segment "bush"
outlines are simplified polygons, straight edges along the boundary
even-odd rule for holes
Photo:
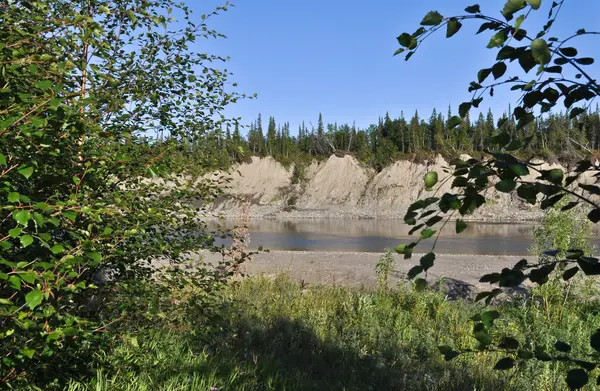
[[[170,0],[147,2],[128,0],[118,2],[98,1],[83,9],[79,1],[13,1],[0,4],[0,73],[3,77],[0,99],[0,239],[0,387],[17,389],[58,387],[70,377],[85,377],[93,353],[107,342],[106,331],[114,330],[116,325],[144,318],[156,323],[164,314],[153,304],[161,301],[147,294],[153,290],[138,285],[154,280],[156,291],[169,291],[165,286],[187,284],[194,293],[194,305],[202,306],[228,273],[217,275],[204,269],[183,270],[181,254],[203,248],[218,251],[214,237],[191,204],[192,200],[210,201],[220,192],[214,183],[202,180],[203,166],[194,171],[167,157],[174,153],[191,156],[185,143],[206,140],[220,125],[213,116],[241,96],[225,90],[227,74],[210,66],[221,57],[189,51],[189,43],[201,37],[218,37],[217,33],[193,22],[188,7]],[[147,138],[147,133],[168,134],[161,143]],[[191,18],[176,23],[170,19],[171,11]],[[154,273],[159,260],[165,266],[163,275]],[[136,296],[140,288],[144,296]]]
[[[542,263],[555,262],[565,257],[571,249],[581,249],[586,256],[592,256],[595,248],[590,242],[593,235],[592,225],[581,208],[572,209],[565,211],[561,210],[571,202],[570,197],[565,197],[553,207],[546,210],[540,226],[536,227],[533,232],[533,245],[530,250],[532,254],[538,257]],[[547,317],[555,316],[559,318],[563,317],[567,300],[577,291],[590,294],[589,284],[592,283],[591,278],[583,276],[576,276],[568,281],[563,280],[562,275],[566,270],[560,264],[547,283],[533,288],[534,299],[540,297]],[[550,254],[546,249],[554,249]]]
[[[536,227],[533,232],[533,247],[530,249],[531,253],[546,261],[553,259],[559,259],[565,257],[568,251],[572,249],[579,249],[583,251],[585,255],[590,256],[594,253],[594,246],[589,242],[593,236],[592,223],[587,219],[585,211],[580,208],[570,209],[565,211],[560,210],[573,201],[570,197],[564,197],[552,207],[546,210],[540,226]],[[547,249],[552,249],[555,251],[550,255],[546,254]]]
[[[395,261],[392,250],[386,248],[385,254],[381,256],[375,266],[375,272],[378,278],[379,284],[382,288],[387,289],[388,287],[388,280],[391,273],[394,271]]]
[[[291,182],[293,184],[299,184],[305,182],[306,178],[305,177],[305,172],[306,168],[303,162],[296,162],[294,165]]]

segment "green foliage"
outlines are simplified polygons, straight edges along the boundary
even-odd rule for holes
[[[303,183],[306,179],[305,174],[306,167],[305,166],[302,162],[296,162],[293,169],[291,183],[294,184],[299,184]]]
[[[388,282],[390,274],[393,272],[395,265],[395,261],[392,250],[386,248],[385,254],[380,257],[375,266],[375,272],[379,282],[380,287],[387,289],[388,287]]]
[[[564,319],[547,319],[542,308],[535,302],[508,302],[483,314],[480,320],[472,320],[472,314],[480,311],[481,305],[464,301],[449,301],[442,293],[418,292],[404,288],[373,291],[331,286],[311,286],[307,288],[283,276],[275,278],[249,278],[225,289],[225,298],[231,300],[229,310],[220,312],[224,318],[211,320],[220,332],[193,336],[178,329],[157,327],[142,335],[126,333],[104,360],[115,365],[98,372],[95,382],[74,386],[70,390],[205,390],[211,388],[245,390],[341,390],[517,390],[564,389],[566,374],[577,366],[561,367],[552,362],[532,359],[517,361],[518,357],[544,349],[554,356],[565,354],[554,348],[557,340],[569,336],[570,353],[584,356],[596,352],[590,344],[590,337],[600,325],[598,300],[567,301],[568,310]],[[501,371],[492,369],[498,363],[502,370],[511,363],[502,352],[479,353],[479,340],[473,337],[473,327],[485,323],[493,328],[487,328],[494,341],[510,351],[515,367]],[[457,351],[469,348],[474,352],[458,355]],[[595,379],[597,369],[589,376]],[[485,339],[483,331],[478,339]]]
[[[200,200],[207,203],[219,193],[216,183],[202,179],[201,174],[211,167],[208,159],[195,170],[175,165],[174,153],[192,162],[186,143],[200,143],[214,136],[224,121],[214,115],[243,96],[225,89],[229,73],[213,67],[225,58],[189,50],[195,40],[220,36],[206,26],[206,19],[218,12],[195,18],[186,6],[170,0],[142,1],[15,1],[1,3],[0,28],[0,211],[0,353],[0,387],[51,389],[70,377],[85,377],[92,353],[106,342],[105,332],[113,325],[143,316],[158,320],[158,312],[147,307],[132,305],[131,296],[118,294],[154,277],[159,284],[171,284],[170,274],[154,274],[151,260],[160,260],[166,265],[181,266],[181,254],[202,248],[213,249],[214,239],[191,204]],[[228,275],[222,272],[220,277],[206,278],[203,294]],[[209,273],[200,269],[192,276],[177,281],[183,284]],[[110,308],[100,308],[95,303],[110,303]],[[154,132],[158,136],[153,141],[146,137]]]
[[[273,124],[274,118],[270,119],[270,128],[280,129],[268,139],[259,135],[257,121],[250,124],[247,139],[228,137],[219,142],[194,146],[210,152],[207,156],[218,156],[224,169],[232,164],[247,161],[251,155],[270,156],[286,166],[302,161],[327,158],[332,155],[351,154],[361,161],[379,170],[397,160],[406,159],[421,161],[426,157],[438,154],[451,158],[463,152],[475,156],[500,145],[524,158],[535,156],[543,158],[557,157],[568,164],[583,154],[600,149],[600,107],[583,111],[575,118],[571,119],[569,112],[556,111],[545,116],[537,118],[522,131],[516,131],[517,122],[512,117],[513,110],[509,106],[500,121],[502,126],[498,127],[491,112],[482,113],[474,120],[469,119],[469,110],[480,107],[478,101],[459,104],[459,117],[450,113],[445,117],[434,108],[430,118],[423,120],[417,113],[407,120],[402,114],[396,119],[387,114],[376,123],[364,129],[348,124],[327,124],[322,133],[307,129],[304,124],[300,125],[297,136],[290,135],[288,122]],[[493,75],[496,80],[503,80],[508,68],[506,61],[498,61],[492,66],[481,71],[480,77]],[[545,93],[551,100],[558,99],[558,89],[548,89]],[[264,146],[270,144],[270,149]]]
[[[531,52],[533,57],[538,64],[544,65],[548,64],[551,60],[552,56],[549,48],[547,42],[543,39],[539,38],[531,41]]]
[[[434,172],[429,172],[425,175],[424,179],[424,183],[426,188],[431,188],[437,184],[438,180],[438,176],[437,172],[433,171]]]
[[[570,197],[564,197],[552,207],[546,210],[540,225],[535,228],[533,232],[533,245],[530,251],[536,256],[545,260],[558,259],[564,258],[570,250],[575,249],[582,250],[585,256],[591,256],[596,249],[589,243],[593,236],[592,224],[586,217],[586,213],[579,208],[575,209],[561,210],[570,204]],[[550,254],[546,253],[549,248],[555,250]]]
[[[455,192],[444,194],[433,202],[426,203],[421,200],[410,206],[405,218],[406,223],[418,226],[432,213],[442,213],[447,222],[456,212],[462,216],[471,214],[486,203],[486,190],[492,182],[498,191],[514,194],[523,201],[547,210],[560,204],[561,211],[569,211],[576,207],[585,207],[588,220],[596,224],[600,219],[600,206],[597,200],[600,188],[585,181],[582,176],[599,177],[600,171],[589,159],[579,161],[575,169],[566,174],[561,170],[546,170],[526,158],[515,156],[512,152],[525,150],[541,134],[528,132],[537,121],[553,121],[552,115],[544,115],[555,108],[559,101],[569,110],[568,121],[577,119],[580,131],[584,126],[579,117],[587,111],[591,102],[600,95],[600,87],[585,65],[593,64],[594,58],[577,58],[577,48],[562,46],[579,36],[600,34],[579,29],[575,35],[562,39],[554,37],[545,38],[558,16],[564,0],[554,1],[549,5],[546,23],[534,38],[523,27],[528,15],[541,7],[542,1],[508,0],[502,10],[506,22],[482,13],[478,5],[465,10],[470,14],[434,20],[435,12],[430,12],[421,24],[432,27],[421,28],[412,34],[402,33],[399,44],[408,49],[406,60],[410,59],[425,40],[445,25],[455,21],[478,20],[483,21],[478,32],[493,31],[488,47],[498,49],[496,60],[505,62],[506,68],[496,65],[480,70],[468,89],[473,94],[471,101],[462,103],[459,111],[464,123],[468,118],[471,107],[478,107],[487,92],[492,97],[495,89],[508,84],[513,85],[511,90],[520,92],[519,105],[498,123],[499,133],[489,140],[495,149],[487,151],[487,158],[452,162]],[[484,300],[488,305],[507,288],[516,288],[528,280],[537,286],[533,291],[543,295],[546,304],[545,315],[550,318],[549,300],[557,283],[554,272],[559,271],[559,278],[569,282],[579,271],[588,276],[600,275],[600,260],[589,255],[590,249],[586,239],[590,227],[579,222],[572,212],[549,211],[546,216],[543,228],[536,232],[536,252],[542,254],[538,261],[531,263],[525,258],[510,268],[483,276],[480,281],[498,286],[492,290],[479,293],[475,301]],[[496,363],[495,369],[506,370],[515,366],[515,359],[521,362],[534,359],[546,362],[561,362],[580,367],[570,369],[565,378],[569,389],[580,389],[588,383],[590,372],[600,364],[600,356],[577,354],[566,348],[568,344],[559,340],[554,346],[563,353],[568,350],[569,354],[552,355],[544,348],[514,352],[516,344],[499,343],[494,347],[494,336],[490,331],[492,324],[486,321],[486,313],[474,316],[475,326],[472,334],[481,344],[478,351],[503,350],[508,355]],[[523,80],[520,76],[510,76],[516,66],[507,64],[507,60],[520,66],[519,72],[529,73],[538,65],[537,74],[532,81]],[[471,353],[469,349],[459,352],[450,351],[445,348],[440,352],[446,357],[454,358],[459,353]],[[404,255],[409,258],[414,247],[423,239],[422,234],[420,239],[403,247],[412,249]],[[484,83],[492,72],[499,81]],[[520,13],[513,25],[509,22]],[[531,174],[538,175],[532,180],[527,177]],[[424,269],[410,277],[417,277]],[[566,312],[560,312],[560,320]],[[570,338],[572,333],[567,333],[565,337]],[[593,335],[591,347],[595,346]],[[542,150],[545,143],[542,135]]]
[[[569,197],[564,197],[551,208],[547,209],[540,225],[533,230],[533,245],[530,252],[543,262],[550,262],[560,260],[567,256],[568,252],[574,249],[580,249],[585,256],[592,256],[595,249],[589,242],[593,235],[591,222],[587,220],[585,213],[578,209],[563,210],[569,203]],[[541,298],[548,318],[554,316],[561,318],[564,314],[564,303],[572,293],[574,285],[579,286],[580,290],[584,290],[585,284],[593,284],[593,282],[582,279],[573,278],[577,272],[578,268],[572,268],[568,270],[559,265],[547,283],[533,288],[532,292],[536,298]],[[545,251],[548,249],[555,249],[551,252]]]

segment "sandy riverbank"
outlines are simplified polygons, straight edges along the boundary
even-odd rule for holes
[[[448,164],[440,155],[426,162],[397,161],[378,172],[361,163],[351,156],[347,155],[342,157],[333,156],[323,161],[315,161],[302,166],[302,175],[295,174],[295,166],[285,167],[271,158],[252,158],[251,162],[237,165],[227,172],[214,173],[206,177],[221,176],[229,178],[223,185],[224,195],[218,198],[211,208],[211,212],[230,218],[239,217],[247,213],[253,218],[278,219],[319,219],[323,218],[372,219],[402,218],[409,207],[415,201],[426,197],[439,196],[447,192],[453,193],[451,175],[445,172]],[[506,194],[491,187],[483,193],[487,203],[468,218],[474,221],[532,221],[540,219],[543,214],[539,207],[522,201],[514,194]],[[431,192],[423,189],[423,177],[429,171],[437,171],[441,179]],[[566,168],[557,164],[539,161],[541,169]],[[531,173],[521,178],[525,181],[535,181],[537,174]],[[584,183],[596,181],[592,175],[585,175],[580,178]],[[250,211],[245,210],[246,203],[251,205]]]
[[[396,220],[404,221],[405,210],[392,210],[386,211],[364,210],[359,208],[349,209],[340,208],[338,209],[299,209],[271,206],[253,205],[250,210],[252,220],[279,220],[283,221],[310,220]],[[518,210],[514,211],[507,210],[503,215],[494,210],[492,211],[488,208],[472,216],[463,216],[463,220],[469,222],[512,223],[521,223],[536,222],[540,221],[542,217],[542,213],[538,211],[532,211],[520,214]],[[240,219],[246,217],[239,207],[207,213],[204,217],[213,218]]]
[[[272,251],[268,253],[261,253],[254,256],[253,260],[244,264],[247,275],[275,275],[283,273],[298,281],[303,281],[308,284],[333,284],[374,287],[377,282],[375,271],[375,265],[383,253],[331,252]],[[478,281],[482,275],[496,271],[512,266],[523,257],[511,256],[451,255],[437,254],[435,265],[430,271],[427,279],[433,286],[442,279],[452,281],[473,292],[489,288],[490,284],[483,284]],[[402,256],[395,254],[396,264],[394,272],[390,278],[390,282],[394,283],[404,278],[409,269],[418,264],[421,254],[415,254],[411,260],[404,260]],[[204,259],[211,263],[219,261],[220,255],[204,253]]]

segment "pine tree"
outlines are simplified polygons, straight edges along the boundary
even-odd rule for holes
[[[455,129],[450,128],[449,123],[449,122],[452,117],[451,106],[449,105],[446,119],[445,128],[445,137],[446,143],[444,143],[448,146],[451,146],[452,149],[454,149],[456,144],[456,140],[454,136],[455,130]]]
[[[493,114],[491,110],[492,109],[488,109],[488,112],[486,116],[486,138],[484,141],[485,144],[488,145],[489,139],[491,137],[495,134],[495,124]]]
[[[512,109],[510,104],[509,102],[507,116],[508,120],[504,126],[506,126],[505,130],[513,137],[515,135],[516,129],[516,124]]]
[[[306,127],[304,121],[303,121],[301,126],[303,130],[302,132],[303,136],[303,138],[301,146],[301,150],[305,153],[309,153],[309,144],[311,140],[310,141],[310,136]]]
[[[357,130],[354,144],[354,150],[358,159],[364,162],[370,161],[371,156],[369,143],[368,136],[367,132],[363,130]]]
[[[399,117],[398,122],[398,129],[401,145],[398,146],[399,151],[404,153],[408,153],[410,148],[410,130],[404,115],[403,111],[401,111],[400,119]]]
[[[284,156],[284,152],[283,141],[284,141],[283,137],[283,133],[280,125],[278,128],[276,135],[276,140],[274,144],[275,155],[279,155],[277,156],[282,157]]]
[[[309,141],[308,146],[308,150],[310,155],[316,155],[317,153],[316,147],[317,141],[316,143],[317,136],[314,127],[311,122],[311,129]]]
[[[443,153],[447,152],[446,151],[446,141],[444,138],[444,119],[441,113],[439,113],[435,129],[435,134],[436,144],[438,148],[438,151],[440,151]]]
[[[293,144],[290,139],[290,125],[287,121],[284,125],[282,132],[282,154],[286,159],[290,157],[289,156],[290,150]]]
[[[387,111],[382,125],[382,129],[381,136],[384,138],[389,138],[392,131],[392,122],[389,116],[390,115]]]
[[[321,140],[324,134],[324,127],[322,115],[323,114],[319,113],[318,125],[317,130],[317,135],[319,139],[320,140]]]
[[[242,144],[241,143],[241,137],[239,129],[239,123],[236,121],[233,134],[233,141],[238,145]]]
[[[267,132],[267,138],[266,142],[267,148],[267,152],[270,156],[274,156],[274,151],[276,151],[276,145],[277,133],[275,119],[274,117],[269,117],[269,120]]]
[[[258,145],[257,140],[257,132],[254,123],[251,123],[250,126],[247,136],[249,147],[252,152],[253,153],[257,153],[257,149]]]
[[[456,146],[458,150],[467,151],[472,149],[472,145],[471,140],[469,136],[472,132],[471,131],[471,127],[470,120],[468,112],[466,116],[458,127],[457,143]]]
[[[298,128],[298,133],[296,138],[298,146],[299,151],[303,151],[302,147],[303,143],[304,136],[303,133],[303,129],[301,125],[299,123]]]
[[[419,118],[418,111],[415,111],[414,115],[411,119],[409,127],[410,129],[410,135],[411,137],[409,143],[409,153],[413,152],[417,152],[421,149],[422,141],[422,131]]]
[[[437,143],[436,131],[438,118],[437,110],[434,108],[428,124],[428,135],[427,140],[428,144],[426,149],[430,151],[436,151],[440,149]]]
[[[379,143],[379,126],[374,125],[370,125],[367,131],[369,136],[369,142],[371,149],[372,154],[376,156]]]
[[[256,126],[257,136],[257,152],[260,153],[265,153],[265,142],[263,130],[262,125],[262,121],[261,114],[259,113]]]
[[[486,124],[484,116],[482,112],[480,112],[479,116],[474,128],[475,129],[474,136],[473,144],[475,148],[481,152],[484,148],[484,143],[487,137],[486,130]]]
[[[403,117],[392,121],[390,133],[389,137],[396,147],[399,152],[404,152],[405,148],[404,143],[404,128],[407,126]]]

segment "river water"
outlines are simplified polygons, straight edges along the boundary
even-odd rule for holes
[[[252,220],[250,227],[250,248],[262,247],[272,250],[317,251],[381,252],[386,248],[392,248],[401,243],[408,243],[418,238],[418,232],[409,237],[408,233],[412,227],[405,224],[400,220],[349,220],[341,219],[271,220]],[[468,223],[467,229],[458,236],[455,232],[454,223],[450,223],[442,230],[436,246],[436,253],[455,254],[502,255],[527,255],[532,244],[532,233],[535,223]],[[213,222],[210,226],[215,229],[219,223],[225,228],[231,228],[240,223],[235,220],[225,220],[220,223]],[[417,251],[428,251],[435,240],[435,236],[419,244]],[[595,229],[592,241],[600,248],[600,230]]]

